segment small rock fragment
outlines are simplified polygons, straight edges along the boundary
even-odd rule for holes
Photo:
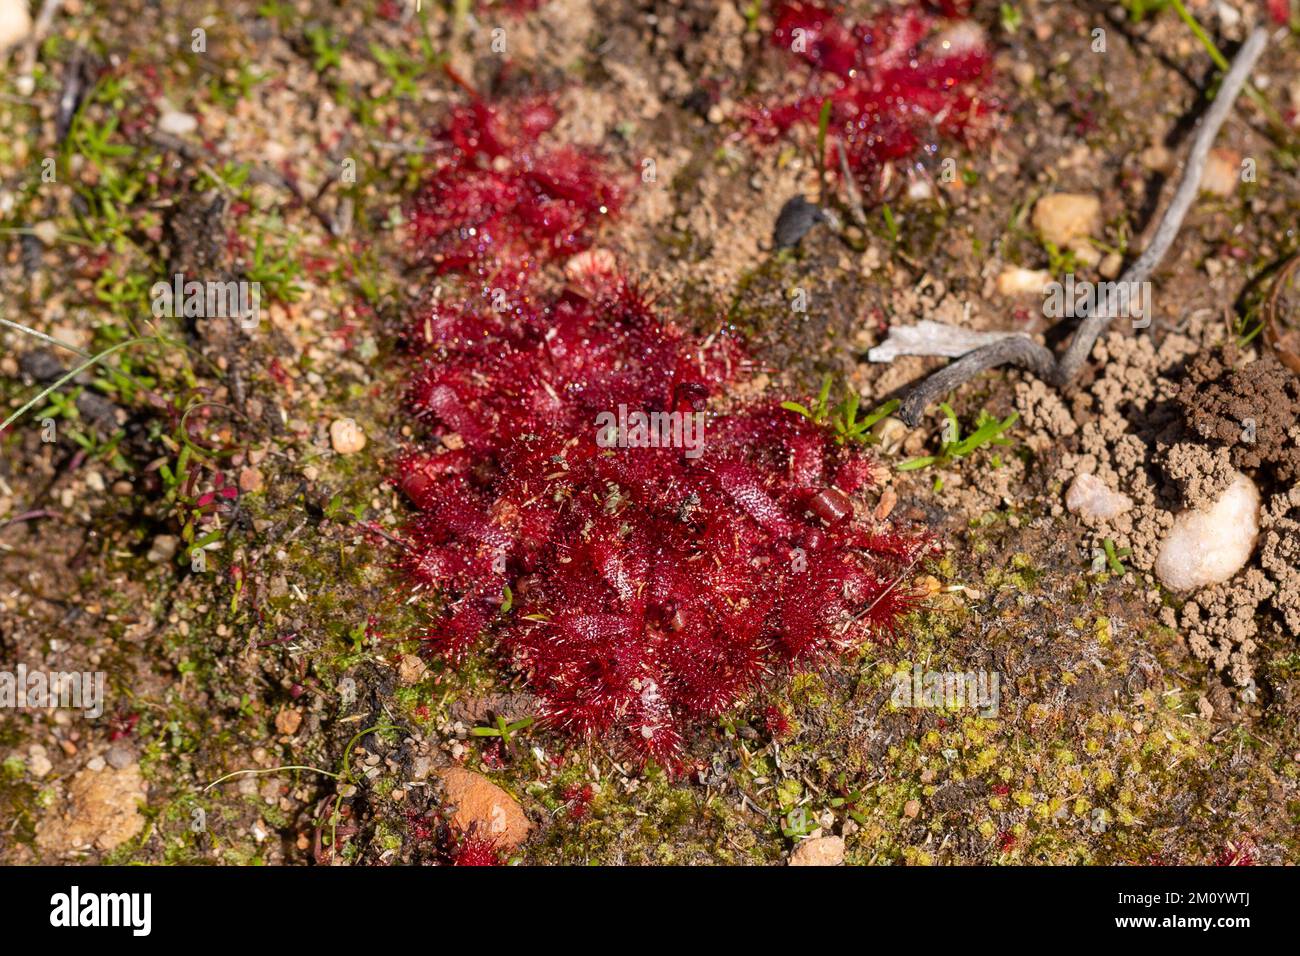
[[[349,455],[360,451],[365,447],[367,440],[363,430],[351,419],[338,419],[331,424],[330,429],[331,444],[335,452],[342,455]]]
[[[1045,270],[1033,270],[1009,265],[998,276],[996,282],[997,293],[1001,296],[1009,298],[1030,295],[1043,296],[1045,286],[1053,281],[1053,276]]]
[[[147,560],[152,563],[161,564],[169,561],[175,556],[180,539],[173,535],[159,535],[154,538],[147,556]]]
[[[934,38],[935,52],[940,59],[965,55],[975,52],[982,52],[987,47],[988,39],[983,28],[973,20],[956,20],[941,30],[939,34]]]
[[[1069,511],[1082,517],[1098,520],[1109,520],[1133,508],[1133,500],[1123,493],[1111,490],[1102,480],[1090,473],[1079,473],[1073,480],[1066,494],[1066,506]]]
[[[35,224],[32,228],[32,234],[46,246],[53,246],[58,242],[59,238],[58,224],[51,220],[44,220]]]
[[[256,493],[262,489],[264,478],[259,468],[248,466],[241,469],[238,478],[240,490],[246,493]]]
[[[789,866],[837,866],[843,863],[845,848],[843,837],[838,836],[823,836],[806,839],[799,843],[792,852],[789,859]]]
[[[1056,193],[1041,197],[1035,206],[1032,218],[1033,225],[1044,241],[1052,243],[1060,248],[1065,248],[1091,236],[1100,223],[1101,201],[1092,194]]]
[[[576,254],[567,260],[564,267],[567,283],[576,291],[589,297],[604,287],[617,272],[617,264],[614,256],[610,251],[600,248],[591,248]]]
[[[907,195],[909,199],[915,202],[923,202],[932,198],[933,194],[933,189],[929,180],[922,178],[917,178],[910,183],[907,188]]]
[[[1140,155],[1140,160],[1144,167],[1152,171],[1167,174],[1175,168],[1175,159],[1169,149],[1162,144],[1157,143],[1146,148]]]
[[[287,708],[280,711],[275,718],[275,724],[278,732],[285,735],[294,735],[302,724],[302,715],[300,711],[291,708]]]
[[[134,748],[124,741],[116,741],[109,748],[105,756],[108,765],[116,770],[122,770],[137,760]]]
[[[773,243],[777,249],[796,246],[816,224],[828,221],[825,212],[817,205],[810,202],[802,195],[797,195],[785,203],[779,214],[774,228]]]
[[[1240,177],[1241,154],[1229,148],[1218,147],[1211,150],[1207,158],[1200,184],[1201,191],[1221,198],[1231,197],[1236,190]]]
[[[160,115],[158,122],[159,131],[176,136],[184,136],[194,132],[198,124],[196,118],[189,114],[173,109],[168,109]]]
[[[1239,471],[1236,478],[1226,491],[1206,508],[1186,511],[1177,516],[1172,527],[1161,543],[1154,570],[1161,582],[1173,590],[1187,590],[1227,581],[1244,566],[1252,553],[1259,531],[1260,496],[1255,483]]]
[[[43,778],[52,770],[52,764],[43,745],[33,744],[28,750],[27,769],[37,779]]]
[[[398,667],[398,676],[401,683],[408,686],[420,683],[427,671],[427,666],[423,660],[417,656],[408,654],[402,657]]]
[[[27,0],[0,0],[0,54],[26,38],[32,27]]]
[[[496,840],[498,848],[509,851],[527,839],[531,825],[519,804],[511,795],[480,774],[454,766],[440,773],[448,803],[456,808],[449,819],[461,833],[468,833],[471,828],[481,837]]]
[[[885,416],[872,427],[871,432],[880,445],[880,450],[886,454],[892,454],[898,450],[911,432],[910,428],[900,419],[893,416]]]

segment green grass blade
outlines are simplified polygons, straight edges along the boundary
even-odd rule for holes
[[[152,337],[130,339],[110,347],[93,356],[49,385],[0,424],[0,431],[4,430],[19,419],[28,411],[82,372],[91,367],[98,364],[111,355],[128,347],[146,342],[153,342]]]

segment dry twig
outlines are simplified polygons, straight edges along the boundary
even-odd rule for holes
[[[1025,337],[1008,337],[971,351],[916,385],[904,399],[898,416],[909,425],[916,426],[927,407],[943,395],[985,371],[1009,364],[1026,370],[1057,388],[1064,388],[1074,379],[1113,316],[1091,311],[1084,314],[1079,328],[1058,361],[1052,350]],[[1167,254],[1198,192],[1209,150],[1267,43],[1267,29],[1257,28],[1239,50],[1210,107],[1201,120],[1186,161],[1181,180],[1146,249],[1118,280],[1120,284],[1145,282]]]

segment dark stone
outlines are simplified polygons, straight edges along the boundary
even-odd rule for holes
[[[828,217],[821,207],[809,201],[800,194],[786,202],[779,214],[775,225],[773,239],[776,249],[796,246],[814,226],[828,221]]]

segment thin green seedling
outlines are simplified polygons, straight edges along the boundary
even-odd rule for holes
[[[1103,549],[1106,561],[1111,573],[1122,578],[1128,572],[1121,560],[1131,555],[1131,548],[1116,549],[1114,541],[1110,538],[1104,538],[1103,543]]]
[[[816,140],[817,148],[817,164],[819,176],[819,182],[824,182],[825,174],[825,148],[832,109],[832,100],[828,97],[823,102],[819,112],[817,136]]]
[[[503,746],[509,747],[511,736],[526,729],[535,723],[535,717],[530,716],[517,721],[508,723],[503,716],[495,715],[495,726],[478,726],[471,729],[470,734],[476,737],[497,737],[501,739]]]
[[[391,731],[400,729],[393,724],[380,724],[361,730],[350,739],[344,751],[341,770],[337,772],[306,765],[285,765],[262,769],[242,769],[223,775],[210,783],[200,792],[205,793],[222,783],[236,777],[250,775],[254,776],[289,771],[308,771],[320,774],[334,780],[347,783],[354,787],[359,786],[352,773],[351,762],[351,753],[358,740],[371,733]],[[337,827],[340,816],[339,812],[344,795],[341,791],[337,794],[330,818],[331,826],[331,851],[337,846]]]
[[[344,43],[336,37],[325,27],[314,23],[305,30],[305,35],[309,42],[314,57],[313,64],[314,72],[323,73],[331,67],[341,67],[342,63],[341,57],[344,47]]]
[[[37,229],[30,227],[1,227],[0,235],[32,236],[41,239],[42,235]],[[67,233],[58,233],[54,237],[57,241],[72,244],[87,246],[97,245],[93,240]]]
[[[835,430],[837,443],[846,444],[851,441],[866,445],[876,444],[880,440],[870,431],[877,423],[895,411],[899,405],[899,400],[891,400],[871,411],[861,418],[857,418],[861,403],[861,396],[855,391],[850,390],[848,396],[833,408],[828,404],[834,378],[828,374],[823,377],[819,393],[811,408],[799,402],[787,401],[781,403],[781,407],[801,415],[820,425],[828,424]]]
[[[1021,12],[1016,6],[1006,2],[1000,4],[999,15],[1000,25],[1005,33],[1014,34],[1018,31],[1023,22],[1023,16]]]
[[[1219,49],[1199,22],[1181,0],[1167,0],[1169,4],[1188,27],[1207,52],[1216,67],[1225,74],[1230,70],[1231,64]],[[1245,94],[1262,110],[1276,129],[1284,130],[1288,128],[1285,120],[1261,92],[1248,81],[1244,88]]]
[[[860,395],[855,391],[850,393],[847,399],[838,406],[832,417],[832,422],[837,434],[837,440],[842,444],[853,441],[866,445],[879,443],[879,439],[870,431],[877,423],[895,411],[901,403],[896,399],[891,400],[873,410],[860,419],[856,417],[860,402]]]
[[[899,227],[891,208],[887,203],[882,206],[882,215],[890,241],[892,245],[898,245],[900,233]]]
[[[88,359],[92,357],[90,353],[78,347],[62,341],[30,327],[4,318],[0,318],[0,324],[33,337],[39,340],[74,353]]]
[[[1122,0],[1122,5],[1128,10],[1130,18],[1134,23],[1141,23],[1148,14],[1159,12],[1168,6],[1169,0]]]
[[[4,430],[24,416],[27,412],[86,370],[101,363],[110,356],[118,352],[144,343],[157,341],[154,336],[129,339],[105,349],[57,379],[14,412],[0,424],[0,432]]]
[[[829,397],[834,378],[829,374],[825,374],[818,396],[811,409],[800,403],[791,401],[782,402],[781,407],[800,414],[818,424],[823,424],[827,421],[829,412],[828,405]]]
[[[975,430],[969,435],[962,437],[960,424],[956,414],[948,403],[941,403],[940,407],[946,419],[940,451],[937,455],[919,457],[900,463],[896,468],[901,472],[921,469],[936,465],[942,467],[957,459],[964,458],[985,446],[1009,446],[1015,443],[1002,435],[1018,420],[1018,413],[1013,413],[1005,419],[1000,420],[982,410],[977,418]]]
[[[337,780],[343,780],[355,788],[359,786],[352,773],[351,764],[351,754],[358,740],[371,733],[381,733],[398,729],[394,724],[380,724],[360,731],[349,740],[344,752],[341,773],[337,775],[331,775]],[[337,828],[340,817],[340,809],[344,795],[341,789],[336,796],[330,819],[331,827],[331,838],[330,842],[331,854],[337,854]]]

